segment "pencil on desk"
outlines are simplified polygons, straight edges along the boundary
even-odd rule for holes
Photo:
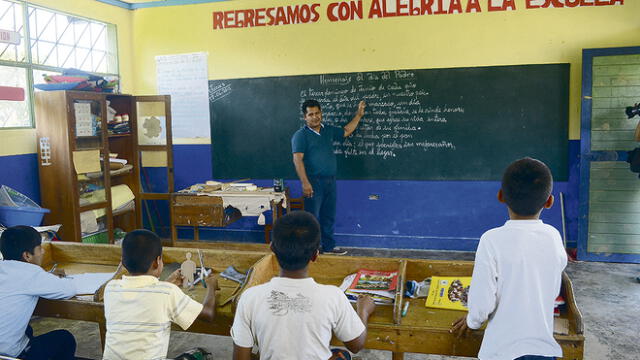
[[[57,265],[59,264],[55,263],[54,264],[50,270],[47,272],[52,273],[53,273],[57,267]]]

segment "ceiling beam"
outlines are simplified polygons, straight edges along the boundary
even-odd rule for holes
[[[111,5],[131,10],[131,4],[120,0],[96,0],[96,1]]]
[[[119,0],[96,0],[96,1],[130,10],[133,10],[145,8],[159,7],[172,6],[189,5],[194,4],[211,3],[225,1],[229,0],[173,0],[153,1],[142,3],[129,3],[125,1]]]

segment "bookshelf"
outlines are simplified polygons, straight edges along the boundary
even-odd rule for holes
[[[103,242],[113,243],[116,228],[126,232],[143,227],[143,206],[149,207],[144,201],[150,201],[149,191],[142,185],[150,181],[144,178],[142,155],[144,151],[162,152],[165,159],[172,159],[170,131],[170,98],[166,96],[139,97],[129,95],[97,93],[77,91],[52,91],[35,93],[36,129],[39,147],[38,161],[42,206],[52,211],[44,217],[47,224],[62,224],[59,234],[64,241]],[[151,198],[168,197],[173,190],[173,161],[166,161],[167,176],[171,176],[171,187],[153,192]],[[150,133],[144,128],[139,134],[138,120],[146,122],[151,117],[161,125],[153,123],[163,131]],[[128,122],[107,121],[116,114],[128,114]],[[117,160],[110,160],[110,155],[117,154]],[[47,160],[43,156],[43,147],[46,149]],[[149,142],[153,143],[151,150]]]

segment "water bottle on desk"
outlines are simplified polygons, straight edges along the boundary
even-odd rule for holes
[[[282,192],[284,189],[284,183],[282,178],[276,178],[278,179],[273,179],[273,187],[275,192]]]

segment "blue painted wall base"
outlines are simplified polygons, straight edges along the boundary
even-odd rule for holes
[[[496,194],[500,186],[498,182],[448,181],[338,181],[338,204],[336,228],[336,239],[338,246],[415,249],[459,250],[474,251],[482,233],[491,228],[502,225],[507,219],[506,207],[497,201]],[[579,166],[579,141],[569,141],[570,166],[568,182],[555,182],[554,189],[556,203],[552,209],[543,211],[542,219],[562,231],[559,192],[565,193],[565,206],[567,237],[570,247],[575,245],[577,237]],[[175,178],[176,190],[212,179],[211,145],[174,145]],[[0,157],[0,184],[6,184],[39,202],[40,196],[36,154]],[[201,228],[201,239],[264,243],[263,227],[257,224],[257,218],[244,218],[227,227],[215,229]],[[164,169],[148,168],[147,174],[151,188],[166,188],[166,181],[163,176]],[[161,209],[151,213],[154,223],[165,230],[168,223],[166,204],[159,204]],[[299,181],[289,180],[285,184],[290,187],[293,197],[301,196]],[[181,227],[178,234],[181,239],[193,239],[193,230]],[[272,186],[272,179],[251,180],[261,186]],[[377,195],[379,200],[369,200],[369,195]],[[271,221],[269,214],[266,222]]]
[[[500,182],[462,181],[343,181],[338,181],[338,203],[335,238],[338,246],[415,249],[428,249],[474,251],[483,232],[491,228],[502,225],[508,218],[506,207],[497,201],[496,196]],[[577,236],[578,193],[579,175],[579,141],[569,141],[570,168],[568,181],[556,182],[554,186],[555,204],[552,209],[543,211],[542,220],[552,225],[562,232],[561,210],[559,193],[563,192],[565,197],[566,235],[570,247],[575,247]],[[174,149],[176,190],[211,178],[210,174],[216,172],[205,162],[211,157],[209,145],[175,145]],[[245,218],[225,228],[210,229],[201,227],[200,237],[204,239],[222,241],[264,242],[263,227],[256,224],[257,218]],[[289,179],[286,183],[293,197],[301,197],[300,181]],[[187,228],[179,230],[179,238],[193,239],[193,232]],[[271,186],[272,179],[251,180],[261,186]],[[370,195],[377,195],[378,200],[369,200]]]

